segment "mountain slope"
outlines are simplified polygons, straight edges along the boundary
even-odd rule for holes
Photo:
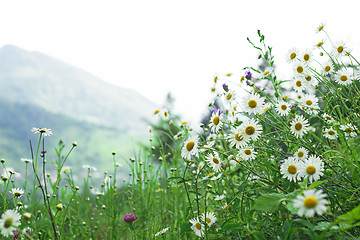
[[[0,49],[0,84],[3,98],[24,103],[32,103],[42,107],[54,113],[62,113],[78,119],[94,122],[121,129],[131,129],[135,132],[141,132],[146,128],[142,118],[149,118],[154,108],[153,104],[135,91],[114,86],[84,71],[53,58],[37,52],[29,52],[11,45],[6,45]]]

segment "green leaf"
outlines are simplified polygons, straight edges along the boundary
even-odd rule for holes
[[[328,180],[323,180],[325,181],[316,181],[311,184],[308,189],[310,190],[311,189],[315,188],[320,185],[326,182]]]
[[[338,217],[335,223],[343,222],[349,224],[353,224],[358,221],[360,221],[360,205],[350,211]]]
[[[284,194],[278,193],[268,193],[270,194],[266,194],[259,197],[252,208],[256,210],[267,211],[268,211],[272,212],[277,210],[282,201],[286,200],[286,196]]]

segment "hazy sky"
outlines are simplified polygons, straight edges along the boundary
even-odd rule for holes
[[[256,51],[247,43],[246,36],[257,42],[256,30],[260,29],[265,36],[268,45],[273,46],[278,73],[286,72],[292,67],[284,63],[285,53],[294,46],[300,49],[310,48],[324,36],[315,33],[315,28],[322,22],[326,22],[326,29],[334,41],[343,40],[353,49],[360,50],[360,39],[357,1],[274,1],[218,1],[207,0],[203,1],[191,0],[173,1],[169,0],[119,1],[64,0],[58,1],[0,1],[0,47],[5,44],[12,44],[30,51],[39,51],[81,68],[111,83],[136,90],[160,106],[168,92],[172,93],[176,100],[176,111],[182,115],[185,120],[198,120],[212,97],[210,90],[213,84],[213,77],[217,74],[223,75],[229,72],[239,75],[243,73],[242,67],[256,66]]]

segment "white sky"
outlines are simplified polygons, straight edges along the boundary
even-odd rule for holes
[[[268,45],[274,48],[275,60],[278,66],[277,72],[286,71],[292,67],[284,64],[284,58],[287,51],[294,46],[300,49],[310,48],[320,40],[322,35],[316,34],[315,29],[321,22],[325,22],[327,31],[334,40],[344,40],[354,50],[360,48],[359,25],[357,1],[319,1],[315,0],[291,1],[240,1],[184,0],[180,1],[164,0],[149,0],[103,1],[79,0],[43,1],[0,1],[0,47],[6,44],[12,44],[30,51],[39,51],[81,68],[111,83],[136,90],[160,106],[163,102],[168,91],[176,98],[176,111],[182,115],[184,120],[198,121],[212,97],[210,92],[213,82],[213,76],[217,74],[235,73],[242,74],[242,68],[248,66],[256,66],[256,51],[247,43],[246,36],[258,43],[257,29],[261,30]]]

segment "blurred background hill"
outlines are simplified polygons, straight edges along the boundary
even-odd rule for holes
[[[36,143],[38,136],[29,131],[33,127],[49,128],[53,130],[53,135],[46,138],[49,163],[55,155],[53,149],[59,140],[63,140],[69,150],[73,141],[77,142],[78,146],[70,156],[66,165],[78,168],[84,164],[92,165],[102,171],[109,168],[113,165],[111,151],[117,151],[117,159],[127,159],[132,155],[137,143],[146,140],[147,127],[156,105],[135,91],[112,85],[87,72],[39,52],[30,52],[12,45],[6,45],[0,49],[0,153],[0,158],[4,158],[9,166],[19,172],[24,166],[20,158],[30,158],[29,139]],[[119,171],[125,174],[127,170],[127,164],[119,162],[124,166]]]

